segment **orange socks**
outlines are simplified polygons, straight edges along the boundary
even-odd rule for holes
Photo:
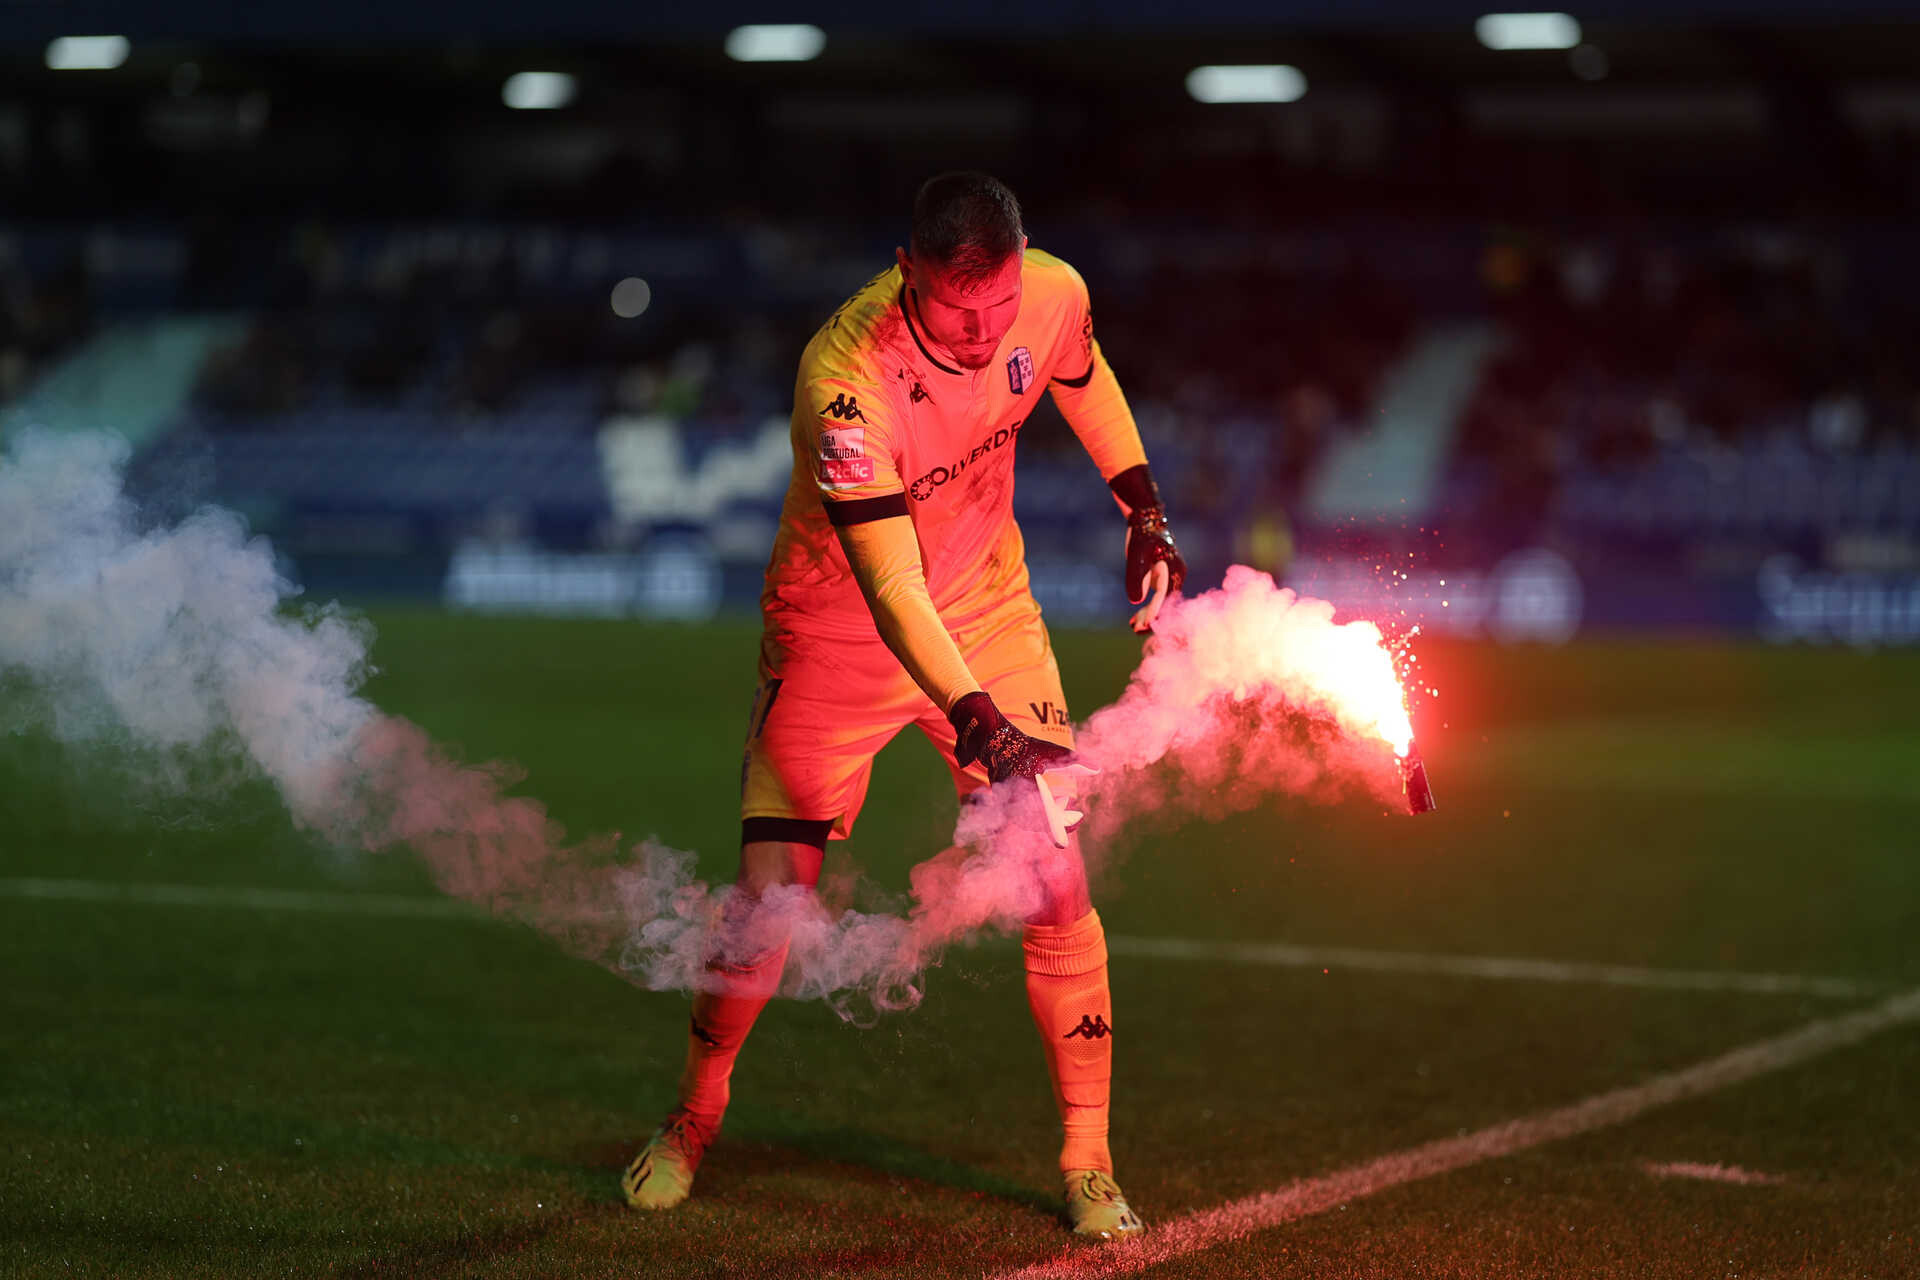
[[[1029,1004],[1044,1047],[1065,1134],[1060,1164],[1063,1171],[1094,1169],[1111,1174],[1112,1164],[1108,1143],[1112,1043],[1111,1008],[1104,934],[1097,912],[1092,911],[1068,926],[1028,925],[1023,933]]]
[[[721,991],[702,991],[694,998],[687,1056],[679,1087],[681,1107],[717,1132],[730,1095],[729,1079],[740,1048],[762,1009],[777,989],[789,948],[784,942],[746,966],[715,966],[708,971],[722,982]]]
[[[1112,1041],[1112,1015],[1104,934],[1097,912],[1066,926],[1028,925],[1023,935],[1029,1005],[1042,1041],[1064,1130],[1060,1169],[1113,1171],[1108,1144]],[[789,948],[783,943],[745,966],[714,967],[722,989],[700,993],[694,1000],[687,1057],[680,1083],[680,1106],[716,1131],[729,1101],[731,1073],[742,1043],[778,984]]]

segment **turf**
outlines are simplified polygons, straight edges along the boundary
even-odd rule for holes
[[[931,977],[922,1009],[856,1028],[816,1004],[775,1003],[742,1056],[728,1127],[682,1211],[641,1217],[617,1203],[617,1170],[673,1096],[687,1000],[638,990],[523,929],[486,919],[27,898],[0,890],[0,1274],[124,1276],[976,1276],[1059,1257],[1067,1246],[1053,1215],[1055,1119],[1010,944],[959,949]],[[1619,641],[1540,651],[1428,645],[1420,734],[1443,808],[1414,820],[1365,802],[1281,802],[1218,823],[1162,823],[1102,852],[1097,894],[1110,934],[1256,940],[1854,979],[1861,1000],[1258,967],[1226,961],[1116,957],[1116,1151],[1124,1186],[1150,1223],[1593,1095],[1920,985],[1920,889],[1916,655]],[[1150,1274],[1193,1277],[1910,1276],[1920,1273],[1920,1029],[1909,1028],[1593,1133],[1407,1185],[1157,1266]],[[751,690],[753,628],[478,618],[380,611],[372,696],[474,759],[510,759],[569,830],[651,836],[699,852],[706,876],[731,874],[739,736]],[[132,759],[62,748],[1,718],[0,876],[426,895],[425,874],[403,854],[345,859],[294,831],[268,788],[242,781],[189,802],[138,783]],[[942,770],[922,744],[904,739],[883,755],[857,835],[833,856],[897,892],[912,864],[945,844],[955,810]],[[1127,636],[1064,633],[1055,638],[1076,715],[1112,699],[1138,652]],[[1648,1164],[1736,1165],[1780,1180],[1746,1186],[1653,1177]]]

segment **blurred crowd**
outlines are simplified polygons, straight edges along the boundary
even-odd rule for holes
[[[463,239],[450,253],[399,234],[380,250],[353,261],[338,234],[317,223],[295,230],[286,242],[237,252],[214,237],[194,244],[192,293],[228,306],[247,306],[253,318],[243,338],[211,355],[196,393],[201,425],[216,431],[267,431],[306,423],[315,413],[350,427],[356,412],[401,412],[422,431],[556,430],[589,433],[609,414],[657,408],[655,371],[683,373],[664,397],[668,412],[690,418],[720,407],[725,392],[707,384],[715,347],[747,352],[756,326],[751,315],[724,315],[694,299],[678,299],[638,324],[612,313],[604,292],[597,297],[531,287],[508,252],[471,252]],[[274,264],[263,280],[257,266],[262,259]]]
[[[370,421],[386,427],[397,412],[422,431],[487,432],[507,429],[592,433],[613,415],[658,415],[724,438],[786,413],[797,352],[833,307],[886,257],[880,236],[871,255],[761,228],[768,270],[712,287],[652,287],[641,315],[618,315],[618,301],[528,277],[514,253],[436,252],[424,242],[356,254],[324,227],[295,232],[288,252],[272,269],[250,268],[230,240],[217,238],[191,255],[189,292],[232,305],[250,302],[253,318],[242,339],[212,354],[195,395],[195,425],[214,432],[256,432]],[[1093,282],[1097,330],[1137,409],[1180,439],[1198,474],[1242,473],[1256,482],[1252,498],[1290,503],[1326,442],[1364,417],[1380,378],[1414,333],[1419,318],[1410,299],[1360,254],[1342,253],[1338,262],[1182,264],[1177,255],[1118,274],[1081,261]],[[1070,452],[1071,439],[1044,408],[1029,437],[1036,452]],[[1230,495],[1216,483],[1193,485],[1192,504],[1214,507]]]
[[[1687,239],[1507,238],[1489,247],[1481,264],[1487,302],[1501,339],[1462,421],[1457,464],[1488,514],[1518,525],[1536,525],[1548,515],[1565,480],[1586,472],[1619,473],[1675,452],[1714,453],[1772,447],[1837,457],[1920,444],[1920,298],[1915,259],[1906,244],[1750,230]]]
[[[1634,235],[1461,227],[1439,237],[1339,226],[1288,243],[1135,227],[1068,231],[1060,248],[1092,282],[1098,335],[1149,435],[1172,443],[1182,462],[1167,468],[1177,503],[1197,515],[1293,510],[1330,442],[1366,428],[1385,376],[1426,325],[1465,319],[1492,326],[1496,341],[1461,418],[1446,482],[1452,516],[1521,538],[1537,536],[1575,479],[1626,475],[1676,454],[1788,445],[1825,458],[1920,446],[1920,256],[1900,238],[1853,227],[1826,232],[1644,230]],[[164,308],[245,312],[241,335],[209,353],[186,411],[186,426],[215,435],[290,432],[532,433],[590,438],[612,417],[656,415],[714,440],[740,436],[787,412],[795,356],[823,316],[887,256],[885,229],[864,238],[746,224],[623,248],[618,236],[474,227],[344,229],[318,223],[189,226]],[[95,262],[78,250],[35,272],[0,253],[0,405],[111,314]],[[1035,453],[1071,456],[1072,438],[1043,410],[1026,437]],[[678,261],[683,275],[611,293],[623,274]]]

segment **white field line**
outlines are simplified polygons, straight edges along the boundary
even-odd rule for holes
[[[1769,1174],[1716,1163],[1682,1162],[1648,1163],[1642,1166],[1649,1175],[1662,1178],[1683,1178],[1741,1185],[1779,1185],[1787,1181],[1783,1175]]]
[[[1885,987],[1848,979],[1788,974],[1671,970],[1522,958],[1398,952],[1257,942],[1203,941],[1174,938],[1108,937],[1109,953],[1134,957],[1218,961],[1278,967],[1368,971],[1651,988],[1767,994],[1806,994],[1838,999],[1865,999],[1882,993]]]
[[[1348,948],[1116,935],[1106,939],[1110,953],[1120,956],[1298,968],[1375,972],[1756,994],[1801,994],[1837,999],[1865,999],[1880,994],[1884,987],[1848,979],[1786,974],[1669,970],[1520,958],[1381,951]],[[411,918],[485,919],[483,907],[446,897],[200,885],[31,878],[0,878],[0,896],[31,899],[334,913]]]
[[[1647,1081],[1454,1138],[1438,1140],[1359,1165],[1154,1225],[1145,1237],[1093,1251],[1071,1251],[1051,1261],[1001,1274],[1003,1280],[1128,1274],[1316,1214],[1387,1189],[1588,1132],[1625,1123],[1654,1108],[1708,1094],[1807,1061],[1895,1027],[1920,1022],[1920,988],[1893,997],[1867,1009],[1822,1020]]]

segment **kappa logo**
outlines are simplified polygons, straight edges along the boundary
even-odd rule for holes
[[[917,403],[929,399],[929,394],[919,381],[913,381],[910,391],[910,402]]]
[[[1043,725],[1051,724],[1063,726],[1069,723],[1068,712],[1065,706],[1056,707],[1048,700],[1036,703],[1029,702],[1029,707],[1037,721]]]
[[[1015,348],[1007,363],[1007,367],[1010,389],[1015,394],[1022,394],[1034,381],[1034,365],[1029,349],[1024,346]]]
[[[978,459],[1012,443],[1023,425],[1023,421],[1017,421],[1007,427],[997,430],[966,454],[955,460],[952,464],[937,466],[914,481],[909,487],[909,494],[916,501],[927,501],[939,487],[956,478]]]
[[[1083,1015],[1079,1025],[1068,1031],[1062,1038],[1072,1038],[1082,1036],[1090,1041],[1105,1038],[1113,1033],[1102,1015]]]
[[[822,408],[821,413],[843,421],[857,419],[863,423],[867,421],[858,406],[856,398],[849,397],[844,393],[838,393],[834,401]]]

